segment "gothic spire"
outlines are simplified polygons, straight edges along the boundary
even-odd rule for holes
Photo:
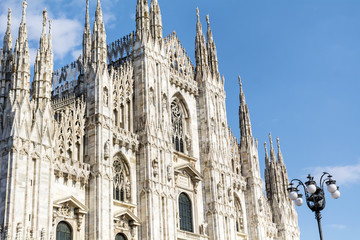
[[[270,161],[268,153],[267,146],[266,142],[264,143],[265,153],[265,157],[266,169],[269,169],[270,165]]]
[[[34,80],[32,86],[32,99],[36,101],[37,104],[44,102],[49,102],[51,99],[51,85],[53,69],[53,58],[52,45],[51,40],[52,42],[51,27],[51,21],[49,21],[49,38],[47,38],[46,31],[47,22],[48,20],[47,12],[46,8],[43,12],[43,31],[41,35],[39,47],[36,58],[34,66]]]
[[[273,145],[271,133],[269,133],[269,139],[271,148],[270,149],[270,155],[271,161],[275,163],[276,162],[276,158],[275,151]]]
[[[12,49],[12,45],[13,41],[11,33],[11,10],[9,7],[8,12],[8,17],[6,33],[5,32],[3,43],[3,50],[6,51],[10,51]]]
[[[90,63],[91,59],[91,33],[89,15],[89,0],[86,0],[86,6],[85,23],[83,37],[83,64],[85,69],[87,69],[87,65]]]
[[[206,70],[208,66],[207,60],[208,60],[205,40],[200,19],[199,9],[197,7],[197,19],[196,32],[195,49],[196,69],[196,78],[200,77],[201,78],[206,74]]]
[[[158,0],[153,0],[151,1],[150,12],[150,28],[153,39],[157,40],[161,40],[163,35],[162,19],[161,14],[160,6],[159,5]]]
[[[146,38],[148,35],[150,30],[149,17],[149,10],[148,1],[146,0],[139,0],[137,1],[136,16],[136,28],[137,40],[139,40],[139,41]]]
[[[210,25],[209,15],[208,14],[206,18],[207,22],[207,47],[209,67],[212,74],[215,79],[218,80],[220,79],[220,76],[218,68],[218,63],[216,46],[214,41],[212,31]]]
[[[283,161],[283,157],[280,146],[280,142],[279,137],[277,137],[277,141],[278,153],[278,162],[282,164],[285,163]]]
[[[15,96],[18,97],[22,93],[28,93],[30,86],[30,61],[28,41],[26,22],[26,12],[27,4],[26,0],[24,0],[22,4],[23,8],[22,13],[22,18],[19,29],[18,37],[16,41],[14,52],[15,55],[14,60],[14,69],[16,69],[16,72],[14,72],[12,81],[12,89],[15,90]]]
[[[92,52],[92,59],[93,63],[101,63],[106,65],[107,63],[107,50],[106,37],[105,28],[101,6],[100,0],[97,1],[97,6],[95,16],[95,20],[93,30],[93,34],[92,39],[93,37]]]
[[[252,131],[251,127],[250,116],[249,112],[248,107],[245,100],[245,95],[242,86],[241,78],[239,75],[240,94],[240,105],[239,110],[240,126],[241,138],[248,137],[252,137]]]

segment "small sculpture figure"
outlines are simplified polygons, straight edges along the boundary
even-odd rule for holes
[[[104,158],[107,159],[109,158],[110,152],[110,140],[108,140],[105,142],[104,149]]]

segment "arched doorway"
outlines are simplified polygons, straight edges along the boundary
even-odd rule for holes
[[[127,239],[124,234],[118,233],[116,236],[115,240],[127,240]]]
[[[56,240],[72,240],[72,231],[70,225],[65,222],[61,222],[57,225],[56,232]]]

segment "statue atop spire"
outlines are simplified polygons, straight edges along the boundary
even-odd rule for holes
[[[89,63],[91,62],[91,34],[89,12],[89,0],[86,0],[86,6],[85,23],[83,37],[83,45],[82,54],[83,60],[82,58],[83,63],[84,71],[86,71]]]
[[[6,51],[10,51],[12,49],[12,45],[13,41],[11,33],[11,12],[12,14],[10,7],[8,10],[8,17],[6,33],[5,32],[3,43],[3,50]]]
[[[26,23],[26,15],[27,1],[25,0],[23,0],[22,7],[23,5],[22,14],[22,21],[20,22],[25,23]]]

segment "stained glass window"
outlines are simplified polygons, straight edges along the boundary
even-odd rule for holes
[[[56,240],[72,240],[72,232],[70,227],[67,223],[63,222],[61,222],[57,225],[56,232]]]
[[[190,198],[184,193],[181,193],[179,197],[179,209],[180,225],[180,229],[185,231],[192,232],[193,232],[193,228],[192,211],[192,206]]]

